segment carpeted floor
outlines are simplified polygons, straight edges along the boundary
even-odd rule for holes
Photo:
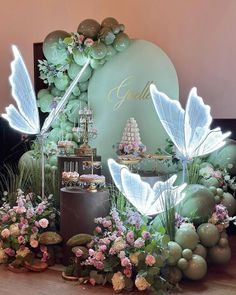
[[[115,294],[111,287],[101,287],[99,286],[93,287],[89,285],[79,285],[78,283],[68,282],[64,281],[61,277],[61,273],[54,270],[48,270],[42,273],[34,273],[30,272],[25,274],[16,274],[9,271],[4,266],[0,266],[0,295],[58,295],[56,294],[65,295],[89,295],[96,294],[98,295]],[[184,281],[180,284],[183,290],[181,294],[188,295],[236,295],[236,236],[232,236],[230,241],[232,252],[232,259],[227,265],[221,266],[210,266],[206,277],[204,280],[195,282],[191,281]],[[146,294],[148,293],[132,292],[131,295],[142,294]]]

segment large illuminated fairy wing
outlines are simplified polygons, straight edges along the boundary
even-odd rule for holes
[[[149,209],[152,205],[155,202],[156,198],[155,194],[150,186],[147,182],[142,181],[140,176],[137,174],[132,173],[127,169],[122,169],[121,172],[121,180],[124,193],[125,196],[128,200],[140,213],[144,215],[148,215],[149,213]]]
[[[23,133],[30,134],[38,134],[40,130],[40,127],[38,111],[35,94],[30,78],[22,57],[17,47],[13,45],[12,48],[14,56],[14,59],[11,64],[11,75],[9,79],[11,85],[12,91],[12,95],[16,103],[17,108],[12,104],[5,108],[6,113],[2,114],[2,117],[6,119],[9,123],[11,127]]]
[[[157,113],[162,124],[170,138],[176,146],[182,155],[186,156],[185,144],[184,131],[184,111],[181,106],[179,102],[171,99],[165,94],[157,90],[156,86],[153,84],[151,84],[150,89],[151,96]]]
[[[198,146],[196,146],[194,151],[193,152],[193,156],[203,156],[211,153],[225,145],[225,139],[230,136],[231,132],[222,133],[221,129],[219,128],[214,128],[216,129],[209,130],[206,136],[205,137]]]
[[[114,160],[112,159],[108,159],[108,165],[110,173],[115,184],[119,191],[124,194],[124,192],[121,179],[121,170],[124,169],[128,170],[127,166],[119,164]]]
[[[173,176],[169,178],[166,182],[156,182],[153,188],[154,191],[156,196],[158,196],[158,198],[156,198],[156,200],[149,209],[148,215],[155,215],[164,212],[166,208],[165,209],[165,205],[167,202],[169,207],[174,207],[180,203],[183,199],[185,196],[185,194],[181,192],[183,191],[187,184],[185,183],[180,186],[173,186],[174,183],[177,177],[177,175],[173,175]]]
[[[45,120],[40,133],[41,135],[46,133],[51,126],[53,122],[56,118],[65,105],[68,99],[74,88],[78,82],[83,73],[89,64],[90,63],[90,59],[89,58],[83,67],[77,75],[73,81],[67,89],[65,93],[58,104],[55,109],[53,109]]]
[[[224,145],[224,139],[230,135],[230,132],[224,134],[223,135],[219,127],[213,130],[210,130],[210,126],[212,119],[210,112],[210,106],[204,104],[202,98],[197,95],[197,90],[194,86],[190,91],[186,107],[185,116],[185,136],[186,146],[187,152],[190,158],[193,157],[206,155],[206,154],[210,153]]]

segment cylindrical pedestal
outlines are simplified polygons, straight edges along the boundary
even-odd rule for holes
[[[109,194],[107,190],[103,190],[96,192],[91,192],[87,190],[75,187],[70,188],[62,188],[60,194],[60,214],[61,212],[60,221],[60,232],[63,238],[64,244],[63,250],[64,254],[63,260],[63,264],[68,264],[68,260],[71,255],[71,250],[67,248],[65,244],[68,239],[73,236],[80,233],[84,233],[93,234],[95,227],[94,218],[99,217],[104,217],[108,215],[109,211]]]

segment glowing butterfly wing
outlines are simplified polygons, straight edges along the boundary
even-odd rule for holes
[[[13,45],[12,48],[14,56],[14,59],[11,64],[11,75],[9,79],[11,85],[12,91],[12,95],[17,104],[18,110],[15,106],[11,105],[6,108],[6,113],[1,115],[9,122],[11,127],[23,133],[30,134],[35,134],[39,133],[40,129],[39,117],[35,94],[29,75],[23,60],[17,47]]]
[[[152,99],[157,113],[162,124],[170,138],[176,146],[182,155],[186,156],[185,144],[184,131],[184,111],[178,101],[172,100],[165,94],[157,90],[154,84],[151,84],[150,89]]]
[[[111,159],[108,159],[108,165],[110,173],[115,184],[119,191],[124,194],[124,192],[121,179],[121,170],[124,169],[128,170],[127,166],[118,164],[115,160]]]
[[[156,196],[158,196],[158,197],[155,202],[150,209],[150,215],[161,213],[165,211],[165,209],[163,206],[165,199],[170,198],[170,201],[173,206],[175,206],[181,201],[182,201],[185,195],[182,192],[186,185],[185,183],[180,186],[176,186],[174,187],[173,185],[178,175],[174,175],[165,182],[156,182],[153,188],[154,191]]]
[[[88,65],[89,65],[90,60],[89,58],[83,67],[77,75],[73,81],[67,89],[65,93],[58,104],[55,109],[53,109],[45,120],[41,130],[40,134],[44,134],[47,132],[51,125],[65,105],[69,97],[73,90],[80,78],[83,73]]]
[[[125,196],[128,200],[141,214],[145,215],[149,215],[149,209],[155,201],[156,197],[152,189],[149,184],[141,180],[141,177],[137,174],[132,173],[127,169],[122,169],[121,172],[121,181]]]
[[[211,153],[225,145],[225,139],[230,136],[231,132],[222,133],[221,129],[219,128],[214,128],[216,129],[209,130],[207,135],[206,136],[202,141],[200,145],[199,145],[195,148],[193,156],[203,156]]]

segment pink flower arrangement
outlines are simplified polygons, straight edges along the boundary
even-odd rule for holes
[[[0,240],[2,249],[4,250],[8,258],[8,262],[10,262],[16,258],[16,255],[26,255],[30,253],[31,249],[37,249],[39,245],[39,234],[44,230],[48,228],[49,224],[50,215],[54,212],[52,205],[47,201],[43,201],[38,197],[32,198],[31,194],[25,196],[21,190],[18,190],[18,194],[17,198],[16,205],[12,207],[6,202],[5,202],[0,209],[0,222],[2,230],[0,234]],[[45,262],[48,256],[46,247],[42,247],[40,250],[42,253],[42,260]]]
[[[135,282],[135,278],[142,276],[142,273],[148,273],[150,277],[150,280],[154,280],[152,276],[158,277],[159,273],[160,263],[156,258],[160,254],[163,261],[163,265],[166,264],[162,254],[166,249],[160,243],[160,237],[156,231],[152,233],[151,228],[147,224],[147,220],[144,220],[140,214],[135,211],[130,210],[122,215],[118,213],[116,209],[112,209],[110,216],[103,218],[100,217],[95,219],[96,224],[94,233],[93,242],[88,250],[88,257],[80,262],[80,267],[85,270],[88,268],[93,275],[90,277],[89,281],[92,285],[99,284],[104,280],[100,278],[101,275],[106,276],[106,274],[113,274],[112,282],[114,290],[118,290],[121,291],[125,286],[124,282],[127,280],[133,280],[133,284]],[[148,280],[146,286],[151,286]],[[94,272],[98,276],[94,276]]]

